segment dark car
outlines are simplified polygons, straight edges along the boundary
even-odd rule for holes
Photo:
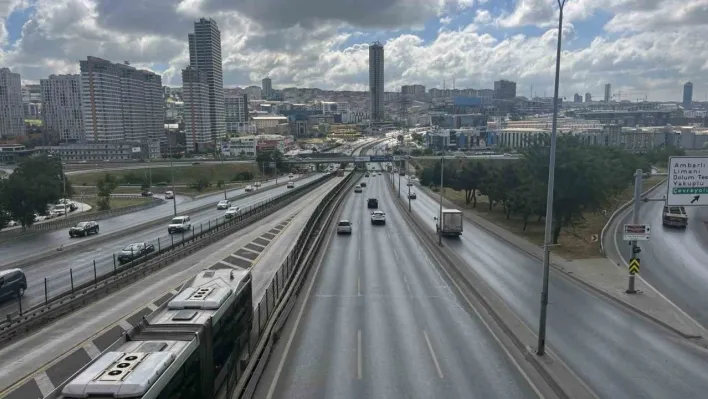
[[[18,296],[20,297],[24,295],[27,285],[26,277],[21,269],[9,269],[0,271],[0,302]]]
[[[360,186],[362,187],[366,187],[366,182],[362,182],[364,181],[360,182]]]
[[[370,208],[374,208],[374,209],[378,208],[378,200],[374,198],[369,198],[367,202],[367,207]]]
[[[142,242],[140,243],[134,243],[130,244],[120,251],[117,257],[119,263],[123,264],[139,258],[155,251],[154,245]]]
[[[415,192],[412,192],[408,195],[409,199],[416,199],[417,197]]]
[[[146,197],[152,197],[153,195],[154,194],[150,191],[146,190],[141,192],[141,196]]]
[[[369,173],[367,173],[366,172],[365,177],[370,177]]]
[[[86,221],[84,222],[80,222],[75,226],[70,228],[69,233],[71,237],[87,236],[90,234],[99,234],[99,226],[97,222],[93,221]]]

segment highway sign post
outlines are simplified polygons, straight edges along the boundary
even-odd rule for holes
[[[631,258],[629,264],[629,272],[632,276],[639,273],[640,267],[640,259],[638,258]]]
[[[708,205],[708,157],[688,156],[678,156],[669,158],[668,178],[666,204],[670,206],[695,206]]]
[[[650,225],[644,224],[624,224],[624,230],[623,237],[624,241],[634,241],[639,240],[646,241],[650,239],[650,235],[651,231]]]

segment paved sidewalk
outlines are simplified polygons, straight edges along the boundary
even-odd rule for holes
[[[562,273],[566,276],[601,295],[616,302],[669,329],[686,338],[696,338],[708,336],[704,328],[666,299],[663,295],[644,283],[641,279],[636,279],[635,288],[641,292],[637,294],[626,294],[628,275],[626,269],[619,267],[607,258],[596,258],[576,260],[569,260],[552,253],[551,258],[553,269]],[[542,248],[519,236],[487,220],[467,209],[463,209],[444,198],[444,205],[451,208],[460,209],[467,219],[541,261],[543,256]]]

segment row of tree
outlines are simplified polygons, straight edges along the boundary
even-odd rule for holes
[[[34,224],[36,214],[45,216],[48,212],[48,205],[56,202],[61,198],[69,198],[72,193],[72,187],[64,174],[60,158],[49,155],[32,157],[21,160],[14,171],[6,179],[0,179],[0,229],[4,228],[11,219],[25,227]]]
[[[613,198],[633,183],[634,170],[641,169],[648,172],[653,164],[665,164],[670,156],[683,154],[682,150],[666,147],[643,155],[633,154],[614,148],[582,145],[576,138],[569,136],[560,136],[557,142],[554,194],[553,242],[557,243],[562,227],[575,225],[583,221],[585,214],[607,208]],[[444,185],[454,190],[464,192],[466,204],[476,207],[478,193],[488,197],[490,210],[497,206],[502,206],[508,219],[513,215],[521,216],[524,230],[531,218],[543,219],[546,211],[547,184],[548,180],[550,137],[544,137],[520,151],[522,155],[518,161],[508,161],[493,163],[457,161],[445,161]],[[434,167],[421,169],[417,172],[423,185],[437,186],[440,182],[440,161]]]

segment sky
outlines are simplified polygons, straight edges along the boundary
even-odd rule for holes
[[[164,85],[181,86],[180,70],[188,64],[187,34],[193,30],[193,21],[201,17],[214,18],[221,30],[224,83],[227,87],[259,85],[262,78],[269,75],[275,88],[302,87],[343,90],[368,90],[368,45],[376,39],[385,45],[385,90],[398,92],[403,84],[419,84],[440,87],[473,88],[492,88],[494,80],[505,79],[517,81],[517,95],[552,96],[557,38],[559,0],[0,0],[0,66],[21,74],[24,83],[35,82],[52,74],[79,73],[79,60],[91,55],[162,73]],[[605,83],[610,83],[616,100],[637,100],[680,101],[684,82],[693,81],[695,101],[708,99],[708,0],[566,0],[564,11],[560,96],[572,98],[573,94],[590,92],[596,100],[603,97]]]

